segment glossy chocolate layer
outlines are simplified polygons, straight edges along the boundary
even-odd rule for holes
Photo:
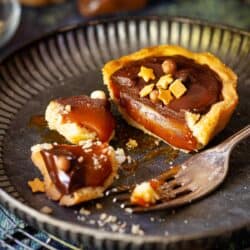
[[[140,60],[128,63],[128,64],[114,73],[111,78],[115,92],[116,97],[120,97],[121,93],[125,93],[129,95],[135,100],[139,100],[156,109],[160,113],[165,116],[172,116],[176,118],[184,117],[184,111],[188,111],[200,113],[206,113],[212,105],[220,100],[221,86],[221,81],[216,73],[209,68],[209,66],[197,64],[194,60],[186,58],[182,56],[173,56],[171,57],[150,57]],[[187,91],[181,98],[172,100],[167,106],[163,105],[161,102],[153,103],[147,98],[149,97],[140,98],[138,93],[146,84],[154,82],[156,83],[158,80],[164,73],[161,66],[165,59],[170,59],[174,61],[176,65],[176,69],[173,75],[174,79],[182,79]],[[156,77],[156,79],[147,83],[140,77],[138,75],[141,66],[152,68]]]
[[[93,99],[87,96],[82,95],[80,96],[76,96],[64,98],[57,99],[57,102],[65,106],[68,105],[70,106],[70,111],[63,115],[63,122],[70,122],[75,123],[88,129],[95,132],[100,140],[104,142],[108,141],[112,135],[115,127],[115,122],[113,117],[110,111],[110,104],[107,100],[99,99]]]
[[[59,191],[63,194],[68,194],[73,192],[80,188],[87,187],[92,187],[103,186],[105,181],[112,172],[112,164],[109,157],[108,152],[108,144],[93,143],[87,147],[83,146],[63,145],[55,145],[51,150],[45,150],[41,151],[42,156],[47,169],[51,179]]]

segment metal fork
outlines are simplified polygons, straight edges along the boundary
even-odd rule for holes
[[[118,194],[114,199],[114,202],[122,202],[121,207],[126,209],[129,212],[143,212],[166,209],[180,206],[189,203],[206,195],[216,189],[224,180],[228,172],[229,166],[229,159],[230,153],[234,146],[242,140],[250,135],[250,124],[233,135],[217,146],[192,156],[186,161],[179,165],[167,170],[160,175],[154,178],[162,184],[157,189],[160,198],[157,203],[146,207],[139,206],[131,203],[130,198],[131,193],[136,185],[124,186],[119,186],[112,189],[108,190],[108,194]]]

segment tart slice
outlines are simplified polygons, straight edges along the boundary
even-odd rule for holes
[[[106,143],[102,143],[99,141],[86,141],[79,145],[64,145],[42,144],[35,145],[31,149],[32,153],[31,158],[34,164],[40,171],[44,177],[45,191],[48,197],[53,200],[59,201],[60,205],[71,206],[76,204],[103,196],[103,192],[107,187],[111,185],[117,173],[118,163],[116,159],[114,149]]]
[[[196,151],[203,147],[209,142],[211,138],[225,127],[231,116],[238,102],[238,98],[236,90],[237,81],[237,77],[232,70],[227,67],[217,58],[209,53],[194,53],[177,46],[164,45],[143,49],[134,53],[109,62],[103,67],[104,82],[107,86],[111,97],[121,113],[128,123],[156,137],[177,148],[187,151]]]
[[[110,110],[110,105],[109,101],[105,97],[104,92],[100,91],[96,91],[91,94],[92,98],[85,95],[75,96],[63,98],[56,99],[51,101],[48,106],[45,113],[45,119],[47,120],[49,128],[57,131],[62,135],[70,142],[77,145],[80,141],[87,140],[99,140],[103,142],[108,142],[112,138],[114,134],[115,122]]]

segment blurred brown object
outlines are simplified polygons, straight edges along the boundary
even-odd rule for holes
[[[51,4],[64,2],[64,0],[19,0],[21,4],[29,6],[41,6]]]
[[[78,7],[81,13],[85,16],[93,16],[105,14],[122,11],[129,11],[138,9],[142,8],[147,5],[147,0],[78,0]]]

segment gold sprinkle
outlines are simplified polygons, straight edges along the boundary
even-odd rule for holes
[[[166,105],[168,105],[173,98],[170,91],[169,90],[159,89],[159,97],[158,95],[159,100],[160,100]]]
[[[148,82],[149,80],[153,80],[155,79],[155,75],[154,74],[153,69],[142,66],[141,65],[140,72],[139,71],[138,76],[142,77],[145,82]]]
[[[154,87],[154,86],[153,82],[152,84],[147,85],[142,88],[139,94],[141,96],[139,97],[144,97],[150,94],[152,91]]]
[[[180,98],[187,90],[183,83],[182,84],[181,80],[177,79],[170,85],[169,89],[171,92],[176,98]]]
[[[167,89],[169,85],[169,84],[173,82],[173,79],[171,75],[169,74],[161,76],[157,83],[156,84],[156,85],[158,88]]]

